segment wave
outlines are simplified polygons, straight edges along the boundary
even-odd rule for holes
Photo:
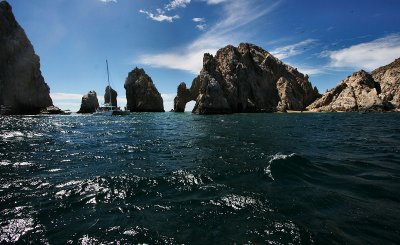
[[[264,174],[268,176],[271,179],[275,181],[294,180],[299,181],[303,181],[307,182],[319,178],[319,176],[323,174],[322,170],[315,164],[306,158],[295,153],[285,154],[281,153],[277,153],[268,157],[268,162],[266,167],[264,169]]]

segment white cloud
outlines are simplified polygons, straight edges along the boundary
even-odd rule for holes
[[[197,17],[199,18],[194,18],[192,19],[194,23],[195,22],[205,22],[205,18],[201,18]]]
[[[173,22],[174,19],[179,19],[179,15],[169,16],[163,14],[163,11],[160,11],[160,9],[157,9],[158,13],[159,14],[154,14],[150,12],[143,10],[139,10],[139,12],[147,15],[150,19],[160,22],[166,21],[169,22]]]
[[[83,95],[81,94],[65,93],[50,93],[51,98],[54,100],[79,100],[81,99]]]
[[[156,54],[146,54],[141,56],[136,60],[143,64],[155,67],[159,67],[183,70],[196,74],[201,70],[203,57],[204,53],[208,53],[215,54],[217,50],[229,44],[237,44],[242,41],[247,39],[247,34],[242,27],[258,19],[271,11],[280,3],[279,1],[272,4],[266,4],[264,0],[250,0],[246,1],[238,0],[232,0],[222,5],[221,19],[191,43],[177,48],[173,51]]]
[[[112,2],[117,3],[117,0],[100,0],[101,2],[106,3]]]
[[[329,67],[338,68],[343,68],[364,69],[370,71],[379,67],[387,64],[391,62],[396,58],[400,57],[400,34],[392,34],[381,38],[377,39],[370,42],[362,43],[345,48],[340,50],[332,51],[326,51],[322,53],[324,55],[330,58],[330,62]]]
[[[199,24],[195,26],[197,27],[196,28],[202,31],[204,31],[207,25],[205,24]]]
[[[293,44],[277,48],[275,50],[271,51],[271,55],[272,54],[279,59],[283,59],[291,57],[297,55],[302,54],[307,48],[307,47],[316,42],[316,40],[314,39],[307,39],[300,42]]]
[[[165,9],[169,11],[173,10],[177,8],[185,8],[189,3],[190,5],[191,0],[172,0],[170,3],[165,6]]]
[[[207,2],[207,4],[212,5],[219,4],[225,2],[227,2],[227,0],[203,0]]]
[[[50,97],[52,98],[53,102],[53,104],[63,110],[70,110],[75,112],[79,110],[80,108],[81,100],[83,95],[82,94],[64,93],[50,93]]]

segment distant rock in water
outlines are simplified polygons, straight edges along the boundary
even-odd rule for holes
[[[384,66],[372,71],[372,76],[376,82],[380,83],[380,96],[386,101],[390,102],[395,108],[395,109],[400,110],[400,57],[393,62],[388,65]]]
[[[78,113],[94,113],[99,106],[99,104],[96,92],[94,91],[90,91],[90,92],[82,97],[82,100],[80,110],[79,109]]]
[[[178,87],[177,95],[174,101],[174,112],[183,112],[185,108],[186,103],[192,100],[196,100],[196,104],[193,110],[194,113],[203,114],[217,114],[247,112],[270,112],[292,110],[303,110],[316,99],[320,97],[318,91],[308,80],[308,76],[301,73],[294,68],[285,64],[261,48],[251,44],[241,43],[238,48],[229,45],[224,48],[220,49],[214,57],[209,54],[205,54],[203,60],[203,67],[199,76],[193,80],[191,88],[187,89],[185,83],[181,83]]]
[[[50,89],[45,82],[40,70],[40,65],[39,58],[35,53],[32,45],[26,35],[24,31],[15,19],[10,5],[5,1],[1,1],[0,4],[0,106],[7,108],[9,114],[36,114],[47,107],[53,105],[52,100],[49,94]]]
[[[118,95],[116,91],[109,86],[107,86],[105,90],[105,92],[104,99],[105,103],[110,104],[110,94],[111,96],[111,105],[117,107],[117,95]],[[110,90],[111,88],[111,92]]]
[[[398,111],[400,108],[400,58],[388,65],[381,67],[373,71],[372,75],[362,70],[353,74],[340,82],[336,87],[328,91],[319,99],[306,108],[311,111],[321,112],[350,111],[388,111],[397,109]]]
[[[163,101],[161,95],[158,91],[153,83],[152,79],[146,74],[144,70],[137,67],[129,73],[124,86],[126,90],[127,106],[127,110],[134,112],[164,112]]]

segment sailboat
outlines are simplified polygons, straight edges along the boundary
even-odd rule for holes
[[[129,113],[129,111],[122,111],[119,107],[115,106],[112,105],[111,98],[112,98],[111,93],[111,89],[109,75],[109,71],[108,62],[106,59],[107,75],[108,88],[109,98],[109,103],[104,103],[103,106],[99,107],[93,115],[102,115],[106,116],[117,115],[128,115]]]

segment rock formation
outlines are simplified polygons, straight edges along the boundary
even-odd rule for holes
[[[178,87],[177,95],[174,101],[174,112],[183,112],[185,107],[186,103],[192,100],[196,100],[196,104],[193,111],[194,113],[203,114],[214,114],[244,112],[268,112],[292,110],[303,110],[317,98],[320,96],[317,89],[312,87],[307,75],[303,75],[294,68],[285,64],[261,48],[251,44],[241,43],[238,48],[229,45],[224,48],[220,49],[214,57],[209,54],[205,54],[203,60],[203,67],[199,76],[193,80],[191,88],[187,89],[185,83],[181,83]]]
[[[362,70],[353,74],[340,82],[338,86],[326,92],[323,96],[308,107],[309,111],[325,111],[329,112],[340,111],[357,111],[380,110],[385,110],[385,102],[379,97],[380,89],[380,85],[374,81],[373,77],[368,73]]]
[[[82,100],[80,110],[79,109],[78,113],[94,113],[99,106],[99,104],[96,92],[94,91],[90,91],[90,92],[82,97]]]
[[[362,70],[357,72],[343,80],[334,88],[328,91],[319,99],[306,108],[311,111],[319,112],[322,111],[326,112],[345,111],[381,111],[400,110],[400,58],[390,64],[379,68],[373,71],[372,75]]]
[[[117,107],[117,95],[118,95],[116,91],[109,86],[107,86],[105,90],[104,101],[105,103],[110,104],[110,94],[111,96],[111,105]],[[110,90],[111,88],[111,92]]]
[[[49,88],[41,74],[39,58],[35,53],[32,45],[28,39],[24,31],[15,19],[10,5],[5,1],[1,1],[0,4],[0,106],[8,110],[9,114],[37,114],[43,109],[53,104],[49,94]]]
[[[129,73],[126,79],[124,86],[126,90],[127,106],[127,110],[134,112],[164,112],[163,101],[161,95],[157,90],[151,78],[146,74],[144,70],[137,67]]]
[[[386,101],[390,103],[398,110],[400,110],[400,57],[393,62],[388,65],[384,66],[372,71],[372,76],[376,82],[380,83],[380,90],[381,88],[380,94],[381,98]]]

